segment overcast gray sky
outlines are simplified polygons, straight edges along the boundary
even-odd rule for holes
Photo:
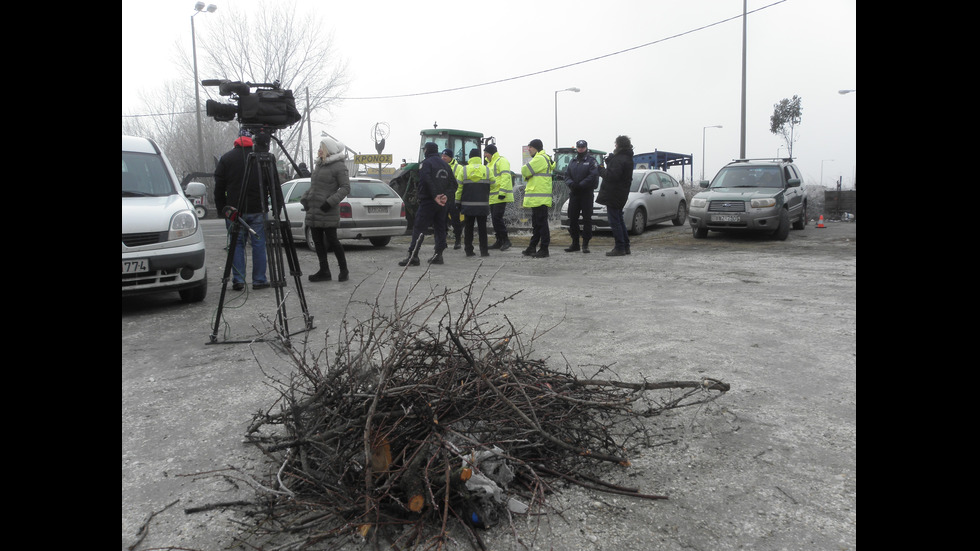
[[[576,86],[582,91],[557,93],[559,146],[572,146],[577,139],[587,139],[592,147],[611,151],[616,135],[630,135],[637,153],[660,150],[694,155],[693,178],[710,177],[740,152],[743,0],[563,0],[497,0],[493,2],[445,2],[296,0],[300,14],[310,9],[323,18],[324,33],[334,32],[335,51],[349,62],[352,83],[341,104],[314,118],[313,133],[328,132],[360,153],[375,154],[370,130],[376,122],[387,122],[391,132],[384,151],[398,160],[417,157],[420,130],[433,126],[479,131],[496,137],[500,152],[516,165],[521,159],[521,146],[538,137],[549,151],[555,146],[556,91]],[[840,176],[847,190],[856,176],[856,92],[840,95],[840,89],[856,90],[856,0],[747,0],[746,156],[752,158],[782,156],[787,152],[783,139],[769,131],[769,118],[780,99],[801,96],[803,111],[793,152],[808,184],[832,187]],[[173,61],[179,44],[189,53],[194,0],[123,0],[122,9],[122,114],[140,114],[140,92],[152,90],[179,75]],[[279,0],[214,0],[218,11],[196,15],[193,22],[200,38],[235,11],[253,14]],[[357,99],[377,96],[406,96],[387,99]],[[202,103],[214,89],[202,89]],[[230,76],[201,74],[200,79]],[[670,169],[679,180],[682,170]]]

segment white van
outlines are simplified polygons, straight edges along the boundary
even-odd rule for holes
[[[178,292],[183,302],[200,302],[207,295],[207,279],[203,230],[198,221],[194,206],[188,197],[204,197],[207,191],[203,183],[189,182],[186,191],[181,189],[170,162],[157,144],[150,139],[123,135],[122,141],[122,297],[151,293]]]

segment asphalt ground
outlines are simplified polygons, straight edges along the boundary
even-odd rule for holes
[[[411,284],[422,294],[475,285],[488,303],[519,293],[496,308],[534,342],[533,355],[587,373],[604,364],[629,381],[721,379],[732,387],[725,396],[697,410],[677,410],[649,421],[664,437],[659,445],[633,450],[632,467],[609,467],[605,479],[669,498],[651,502],[569,486],[553,499],[561,514],[518,520],[516,532],[498,528],[482,534],[490,549],[624,550],[667,549],[856,549],[856,223],[828,222],[820,229],[812,222],[803,231],[792,231],[786,241],[772,241],[763,236],[712,234],[694,240],[689,226],[659,225],[632,239],[631,256],[605,257],[613,242],[608,232],[592,239],[592,254],[564,253],[568,234],[553,227],[551,256],[540,260],[521,256],[528,233],[517,232],[511,250],[467,258],[461,250],[447,250],[443,266],[425,264],[432,242],[425,244],[422,267],[403,269],[396,263],[406,256],[409,237],[397,237],[384,249],[345,241],[351,280],[301,284],[315,329],[303,332],[302,306],[290,277],[284,309],[293,331],[292,346],[315,350],[335,345],[343,317],[365,315],[351,302],[386,304]],[[242,439],[254,413],[269,409],[279,394],[269,376],[288,377],[292,365],[267,342],[236,343],[269,334],[270,321],[280,311],[271,289],[233,293],[229,283],[216,343],[211,341],[226,256],[223,221],[205,219],[210,290],[202,303],[181,305],[175,293],[122,301],[122,549],[224,549],[233,542],[240,514],[222,509],[186,514],[187,509],[254,496],[243,479],[219,475],[230,468],[262,478],[269,469],[260,453]],[[316,271],[316,254],[300,246],[296,253],[304,275]],[[463,538],[446,548],[470,549]],[[534,540],[528,536],[531,524],[539,526]]]

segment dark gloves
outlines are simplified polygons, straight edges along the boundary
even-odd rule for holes
[[[325,202],[320,206],[320,210],[325,213],[330,211],[331,207],[331,205],[327,202]]]
[[[233,222],[237,219],[239,215],[239,211],[235,208],[229,205],[225,207],[222,211],[222,215],[227,219]]]

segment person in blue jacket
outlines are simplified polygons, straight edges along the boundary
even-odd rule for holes
[[[424,146],[424,159],[420,167],[417,197],[419,205],[415,215],[412,238],[408,257],[397,264],[401,266],[419,266],[418,253],[422,243],[422,234],[431,225],[433,229],[434,239],[434,256],[429,260],[429,264],[444,264],[442,253],[447,247],[447,227],[448,215],[446,209],[449,194],[455,191],[457,183],[453,170],[441,157],[437,143],[427,142]]]

